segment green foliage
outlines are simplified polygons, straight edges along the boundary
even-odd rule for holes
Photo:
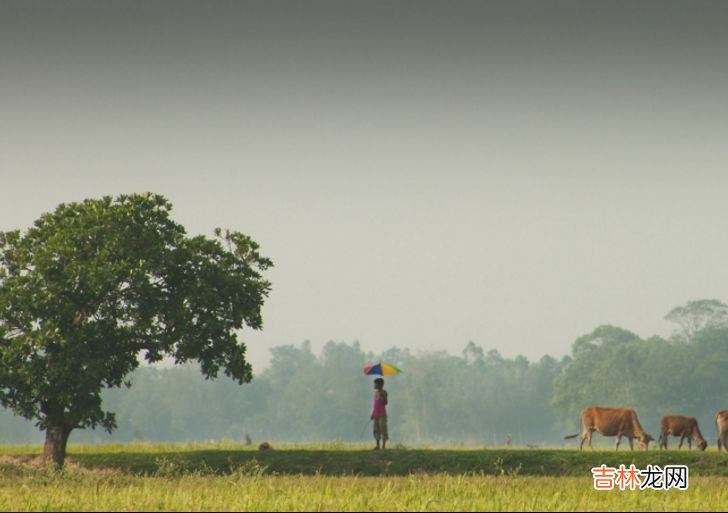
[[[365,352],[358,343],[328,342],[319,355],[312,352],[310,343],[273,347],[271,366],[242,388],[230,380],[207,381],[194,363],[170,368],[141,367],[126,377],[133,387],[106,389],[101,395],[104,405],[118,414],[118,428],[111,439],[102,433],[90,431],[77,435],[79,440],[90,442],[145,440],[151,441],[242,440],[249,435],[255,444],[268,440],[277,448],[284,442],[368,443],[372,439],[369,417],[372,401],[372,379],[361,372],[365,364],[381,358],[405,370],[403,374],[385,378],[385,388],[389,391],[390,447],[427,444],[469,446],[503,446],[509,432],[515,446],[575,446],[562,437],[579,429],[579,411],[592,404],[635,407],[644,428],[656,438],[659,418],[667,413],[697,416],[704,437],[714,446],[714,412],[727,406],[722,391],[728,389],[728,328],[716,326],[698,330],[689,341],[656,337],[643,339],[626,329],[604,325],[575,340],[572,354],[559,360],[547,355],[533,363],[521,355],[511,359],[469,341],[457,357],[446,352],[414,355],[405,348],[392,348],[377,356]],[[6,441],[31,441],[27,425],[0,410],[0,431]],[[595,437],[595,445],[611,446],[613,441]]]
[[[641,367],[645,360],[639,337],[630,332],[614,326],[600,326],[590,334],[578,338],[573,345],[573,359],[556,380],[553,404],[562,416],[576,419],[582,408],[594,404],[611,404],[617,399],[627,405],[633,405],[638,393],[635,375],[641,375]]]
[[[220,370],[241,384],[252,379],[252,370],[245,357],[246,345],[238,340],[236,332],[245,326],[258,330],[262,325],[261,306],[271,286],[260,274],[273,264],[258,253],[258,245],[245,234],[216,230],[216,239],[186,236],[184,228],[170,219],[171,204],[162,196],[147,193],[104,198],[59,205],[54,212],[43,214],[25,234],[17,230],[0,234],[0,403],[25,418],[35,419],[42,430],[59,425],[67,434],[73,429],[99,426],[111,432],[117,423],[114,413],[102,410],[102,389],[121,386],[129,373],[139,366],[139,356],[153,363],[169,355],[177,364],[195,360],[206,377],[215,377]]]
[[[680,306],[676,307],[667,314],[665,318],[680,325],[680,331],[675,335],[682,340],[691,342],[696,334],[703,330],[724,328],[728,327],[728,306],[718,300],[712,299],[703,299],[705,300],[690,301],[684,306]]]
[[[103,403],[118,414],[119,426],[111,440],[181,441],[218,439],[243,440],[247,434],[258,444],[263,441],[314,442],[355,442],[369,444],[372,437],[370,419],[373,392],[372,379],[362,373],[363,365],[377,358],[363,352],[359,344],[329,342],[319,356],[312,354],[309,343],[273,347],[271,366],[243,389],[226,380],[210,382],[203,379],[193,364],[165,369],[141,367],[128,377],[133,387],[108,390],[103,394]],[[404,369],[403,375],[385,377],[385,387],[389,392],[390,435],[393,445],[431,443],[469,445],[504,445],[507,432],[512,434],[514,444],[544,444],[561,440],[550,404],[553,378],[561,371],[561,363],[548,356],[533,363],[522,357],[511,360],[491,351],[479,363],[441,353],[414,357],[408,351],[391,348],[383,358]],[[102,433],[89,432],[77,434],[78,441],[109,441]],[[0,426],[13,424],[3,420],[0,413]],[[13,440],[30,441],[15,434]]]
[[[728,327],[719,323],[706,323],[704,327],[692,333],[690,337],[670,340],[654,337],[644,340],[616,327],[600,327],[591,334],[578,338],[574,345],[573,359],[556,380],[552,404],[570,433],[579,429],[579,411],[591,405],[631,407],[636,409],[643,427],[654,436],[659,434],[659,420],[663,415],[674,414],[695,416],[706,440],[713,438],[715,412],[727,406],[723,392],[728,384]]]

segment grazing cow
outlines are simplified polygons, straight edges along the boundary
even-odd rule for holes
[[[667,449],[667,443],[669,435],[680,437],[678,448],[682,447],[683,442],[687,439],[690,450],[692,441],[695,440],[700,450],[703,451],[707,448],[707,442],[703,437],[698,427],[697,421],[695,417],[690,417],[674,415],[675,416],[662,416],[660,423],[660,449]]]
[[[655,439],[643,430],[634,409],[628,408],[615,408],[591,406],[581,411],[581,419],[582,425],[580,451],[583,447],[584,443],[588,438],[590,449],[592,445],[592,435],[595,430],[605,436],[616,436],[616,449],[618,450],[622,436],[627,437],[631,449],[634,449],[633,438],[639,439],[639,449],[647,449],[650,441]],[[567,436],[564,439],[576,438],[580,433]]]
[[[718,445],[718,449],[720,452],[721,447],[727,451],[728,451],[728,410],[722,410],[716,414],[715,420],[717,429],[718,439],[717,443]]]
[[[261,442],[263,443],[259,444],[258,449],[259,451],[263,451],[272,450],[272,446],[267,442]]]

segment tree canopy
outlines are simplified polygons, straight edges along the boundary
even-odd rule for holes
[[[62,466],[67,439],[73,429],[101,426],[110,432],[117,425],[114,414],[102,409],[101,392],[104,387],[119,387],[142,358],[151,363],[170,356],[177,364],[196,359],[205,377],[214,378],[221,371],[241,384],[252,380],[252,370],[245,357],[246,345],[238,339],[237,331],[245,327],[262,329],[261,307],[272,285],[261,276],[273,262],[259,254],[259,244],[240,232],[215,229],[215,238],[186,236],[185,229],[170,218],[171,205],[163,196],[147,193],[106,197],[59,205],[54,212],[43,214],[25,233],[18,230],[0,233],[0,404],[28,419],[34,419],[46,433],[45,457]]]
[[[686,305],[673,308],[666,316],[665,319],[676,323],[681,327],[676,336],[688,342],[692,341],[697,333],[703,330],[717,328],[728,327],[728,306],[720,301],[713,299],[705,299],[701,300],[689,301]]]

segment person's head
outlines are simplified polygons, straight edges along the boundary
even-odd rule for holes
[[[374,381],[374,385],[375,389],[382,389],[384,384],[384,380],[381,378],[376,378]]]

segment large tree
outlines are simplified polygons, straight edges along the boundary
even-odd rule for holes
[[[153,363],[170,356],[176,363],[197,360],[205,378],[215,378],[220,370],[241,384],[252,380],[252,369],[245,356],[246,347],[236,334],[243,327],[262,328],[261,308],[271,286],[260,274],[273,263],[258,253],[258,244],[245,234],[215,229],[215,239],[202,236],[187,237],[184,228],[170,219],[171,204],[161,195],[147,193],[104,198],[59,205],[54,212],[43,214],[28,231],[0,232],[0,404],[37,423],[46,434],[44,459],[62,467],[71,430],[100,426],[110,432],[116,427],[114,413],[102,410],[101,389],[121,386],[129,372],[139,366],[141,358]]]

